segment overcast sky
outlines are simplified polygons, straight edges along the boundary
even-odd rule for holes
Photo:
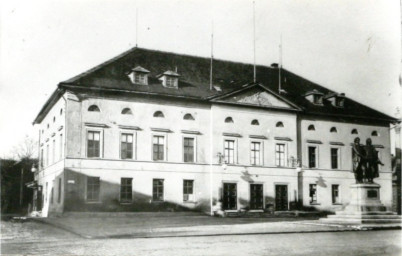
[[[37,137],[37,131],[31,124],[40,109],[59,83],[109,59],[134,46],[137,39],[139,47],[203,56],[210,56],[210,37],[212,21],[214,25],[214,54],[216,58],[253,63],[253,9],[251,0],[222,0],[218,1],[196,0],[135,1],[131,0],[25,0],[1,1],[0,58],[0,156],[6,156],[12,147],[27,134]],[[399,0],[379,1],[362,0],[346,1],[318,0],[256,0],[256,56],[257,64],[269,65],[278,61],[278,46],[282,35],[284,68],[338,92],[343,92],[349,97],[394,117],[397,105],[401,108],[402,95],[399,83],[401,48],[401,29]],[[136,8],[139,12],[138,23],[138,38],[136,38]]]

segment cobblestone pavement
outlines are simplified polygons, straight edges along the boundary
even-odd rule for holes
[[[238,235],[187,237],[120,239],[85,239],[59,229],[44,224],[32,222],[18,223],[2,222],[1,255],[19,255],[23,254],[40,255],[161,255],[228,255],[232,254],[239,255],[351,255],[401,255],[401,230],[366,231],[330,232],[279,234],[249,235]]]

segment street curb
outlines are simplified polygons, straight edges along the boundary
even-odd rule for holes
[[[64,226],[53,223],[48,222],[40,218],[29,218],[32,220],[58,228],[82,238],[89,239],[117,239],[140,238],[146,239],[155,238],[161,238],[184,237],[199,237],[222,236],[230,236],[251,235],[255,235],[290,234],[294,234],[301,233],[299,234],[318,233],[340,232],[363,231],[393,230],[401,230],[401,227],[362,227],[364,228],[353,226],[325,225],[326,226],[333,226],[342,227],[345,229],[333,230],[324,230],[302,231],[288,231],[272,232],[268,231],[264,232],[247,232],[239,233],[241,232],[227,233],[208,233],[194,234],[195,232],[188,231],[190,232],[186,233],[186,231],[161,232],[158,234],[148,233],[126,234],[103,236],[93,236],[83,235],[72,230]],[[294,224],[309,225],[315,225],[312,223],[296,223]]]
[[[78,236],[82,238],[90,239],[92,238],[91,236],[87,236],[83,235],[65,227],[62,225],[60,225],[52,223],[46,221],[41,218],[27,218],[30,220],[40,223],[48,225],[53,227],[58,228],[62,230],[70,233],[74,235]]]

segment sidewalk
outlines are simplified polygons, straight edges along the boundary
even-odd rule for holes
[[[54,226],[85,238],[142,238],[192,236],[242,235],[247,234],[269,234],[292,233],[321,232],[348,231],[357,229],[351,227],[332,225],[322,225],[317,220],[309,218],[293,217],[257,218],[226,218],[212,217],[203,215],[157,214],[153,213],[143,214],[116,217],[82,216],[53,217],[49,218],[35,218],[34,220]]]

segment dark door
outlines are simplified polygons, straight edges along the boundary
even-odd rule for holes
[[[223,186],[223,199],[222,206],[224,210],[236,210],[237,208],[237,184],[235,183],[224,183]]]
[[[284,211],[288,210],[288,196],[287,185],[276,185],[275,188],[275,210],[280,211]]]
[[[250,184],[250,209],[255,210],[263,209],[263,185],[261,184]]]

